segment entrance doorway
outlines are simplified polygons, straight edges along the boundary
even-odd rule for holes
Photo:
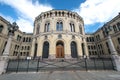
[[[58,41],[56,45],[56,58],[64,58],[64,45],[62,41]]]

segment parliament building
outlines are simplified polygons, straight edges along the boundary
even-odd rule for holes
[[[10,58],[19,58],[17,57],[23,58],[27,58],[28,56],[32,58],[36,58],[39,57],[43,59],[54,59],[63,58],[68,59],[81,58],[84,56],[86,56],[90,58],[95,57],[106,57],[110,55],[111,54],[110,50],[110,46],[108,44],[107,31],[108,33],[107,28],[109,28],[109,33],[111,37],[112,41],[114,45],[113,45],[116,50],[118,55],[120,55],[120,13],[113,18],[113,19],[106,23],[102,26],[96,32],[88,34],[89,33],[85,33],[84,26],[84,21],[82,17],[75,12],[73,12],[66,10],[49,10],[51,11],[44,12],[39,15],[35,18],[34,24],[33,33],[28,33],[20,31],[22,30],[17,30],[12,38],[12,43],[10,48],[10,52],[9,54]],[[8,24],[12,24],[10,22],[5,19],[1,16],[0,17],[0,56],[2,56],[7,43],[8,37]]]

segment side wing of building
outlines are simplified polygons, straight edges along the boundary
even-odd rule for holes
[[[30,55],[31,45],[32,39],[32,35],[34,34],[30,33],[26,33],[19,30],[17,31],[16,31],[13,37],[11,46],[10,50],[10,54],[9,55],[13,58],[17,58],[18,56],[25,57]],[[2,17],[0,15],[0,55],[2,55],[6,45],[8,38],[8,31],[9,33],[8,28],[8,24],[11,22],[9,22]]]
[[[109,28],[110,32],[109,30],[109,33],[112,39],[112,41],[116,50],[119,56],[120,54],[120,14],[119,14],[111,20],[105,24],[99,29],[94,33],[90,34],[86,34],[86,40],[88,45],[89,55],[93,57],[94,56],[101,57],[105,57],[105,55],[107,55],[111,54],[110,51],[110,50],[107,40],[107,35],[104,29],[107,28]]]

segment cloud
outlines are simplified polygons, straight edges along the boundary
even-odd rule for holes
[[[19,27],[21,28],[19,29],[25,32],[33,32],[30,30],[33,30],[33,22],[36,16],[37,16],[42,12],[44,12],[52,9],[52,7],[50,5],[46,4],[41,4],[37,1],[39,0],[31,1],[33,0],[13,0],[15,1],[11,0],[0,0],[0,3],[11,6],[13,8],[14,8],[17,14],[18,18],[16,21]]]
[[[1,16],[6,19],[6,20],[10,22],[14,22],[14,19],[13,18],[9,16],[5,16],[4,14],[0,13],[0,17]]]
[[[33,30],[33,22],[30,21],[22,18],[20,16],[17,21],[16,21],[19,26],[19,29],[23,31],[24,32],[31,33]]]
[[[97,23],[103,23],[107,21],[108,21],[114,17],[119,13],[120,9],[120,0],[87,0],[79,6],[79,8],[73,10],[76,11],[78,14],[79,12],[79,15],[83,17],[85,25],[91,25]]]

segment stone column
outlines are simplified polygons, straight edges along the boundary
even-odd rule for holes
[[[0,57],[0,74],[2,74],[6,72],[6,70],[8,63],[10,50],[11,45],[12,37],[13,36],[15,31],[18,30],[18,27],[16,23],[14,21],[13,24],[10,24],[9,22],[8,27],[9,35],[5,49],[3,53],[3,56]]]
[[[111,52],[111,56],[114,62],[114,64],[116,68],[117,71],[120,71],[120,58],[117,54],[117,52],[114,46],[110,35],[108,37],[108,44]]]
[[[31,53],[30,56],[34,56],[34,52],[35,42],[35,38],[33,38],[32,43],[31,49]]]
[[[66,41],[66,46],[65,44],[64,49],[65,59],[71,59],[72,58],[71,55],[71,48],[70,43]],[[65,52],[65,50],[66,50],[66,51]]]
[[[81,41],[78,41],[77,46],[78,44],[77,48],[78,52],[78,58],[82,57],[82,50],[83,52],[82,47],[81,45],[82,45]]]
[[[89,57],[88,50],[87,43],[84,37],[84,52],[87,57]]]
[[[0,57],[0,74],[2,74],[6,72],[6,70],[8,63],[8,56],[3,56],[5,57],[1,56]]]
[[[9,56],[9,54],[11,43],[12,39],[12,35],[10,35],[7,42],[5,49],[3,53],[3,56]]]
[[[49,43],[50,44],[49,47],[49,57],[47,58],[51,59],[55,59],[56,57],[56,47],[52,41],[51,39],[51,44]]]
[[[10,51],[9,53],[11,44],[12,39],[12,35],[10,35],[7,42],[5,49],[3,53],[3,56],[0,57],[0,74],[2,74],[6,72],[7,64],[8,64],[8,60],[9,56],[8,58]]]

